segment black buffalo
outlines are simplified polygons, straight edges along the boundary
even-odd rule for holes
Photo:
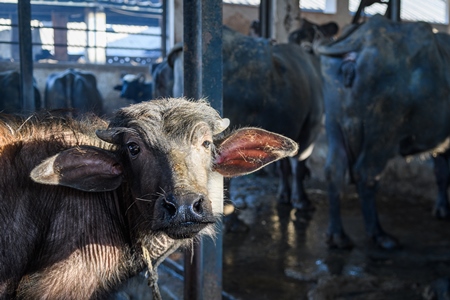
[[[377,14],[347,35],[329,46],[320,48],[322,56],[321,63],[324,80],[326,123],[329,150],[326,163],[326,173],[330,205],[330,221],[328,229],[328,241],[331,246],[346,247],[352,245],[342,226],[339,209],[339,203],[347,170],[356,186],[361,202],[367,235],[383,248],[395,248],[399,242],[383,230],[379,222],[375,202],[377,189],[380,176],[388,161],[398,154],[405,156],[423,152],[432,152],[439,193],[434,212],[438,217],[446,217],[450,214],[447,196],[447,188],[450,181],[448,140],[450,136],[450,73],[448,67],[450,63],[450,36],[443,33],[433,33],[432,27],[425,22],[409,23],[395,23]]]
[[[168,56],[158,65],[154,68],[152,72],[153,86],[154,86],[153,93],[153,99],[172,97],[173,95],[174,74],[173,67],[175,56],[170,53],[176,53],[182,49],[182,44],[180,43],[174,46]]]
[[[0,72],[0,112],[9,113],[24,113],[23,108],[23,104],[20,99],[20,73],[13,70],[8,71]],[[37,111],[41,108],[41,97],[38,88],[34,84],[34,102]]]
[[[120,97],[138,102],[154,99],[173,97],[173,88],[174,74],[172,66],[173,62],[168,59],[174,57],[170,54],[169,58],[165,58],[162,62],[153,64],[151,68],[152,80],[151,82],[146,82],[145,75],[141,73],[137,75],[131,74],[126,74],[122,75],[122,84],[114,86],[114,90],[121,91]],[[178,44],[173,47],[171,51],[179,51],[181,48],[181,44]]]
[[[322,85],[319,62],[318,58],[305,52],[298,44],[273,44],[266,39],[245,36],[224,26],[223,31],[223,114],[230,118],[232,124],[256,126],[287,136],[298,142],[300,147],[298,155],[290,160],[294,181],[289,183],[289,171],[290,165],[288,160],[281,161],[281,172],[278,196],[281,202],[290,203],[295,207],[301,209],[309,209],[311,205],[304,188],[303,182],[309,171],[306,165],[306,160],[312,152],[314,142],[320,131],[323,117],[323,108]],[[174,61],[174,96],[180,96],[183,91],[183,58],[181,49],[171,53],[168,58]],[[174,60],[171,56],[177,56]]]
[[[302,46],[307,51],[310,53],[315,54],[316,50],[315,49],[321,45],[331,41],[338,32],[339,31],[339,27],[336,22],[329,22],[321,25],[313,23],[306,19],[302,19],[300,28],[290,33],[288,39],[289,43],[295,43]]]
[[[120,91],[120,97],[125,99],[132,100],[136,103],[153,99],[153,82],[147,82],[144,74],[140,73],[136,75],[132,74],[126,74],[122,76],[121,81],[122,79],[122,84],[114,86],[114,90]]]
[[[53,73],[48,76],[46,83],[44,99],[44,107],[48,109],[72,109],[79,113],[91,111],[100,116],[103,112],[103,99],[97,87],[97,81],[94,74],[74,69],[67,69],[66,71]]]
[[[10,115],[0,115],[0,243],[0,298],[43,299],[98,299],[121,282],[158,262],[159,257],[180,244],[191,244],[195,237],[201,235],[213,235],[217,216],[218,198],[209,192],[210,183],[222,177],[214,175],[237,176],[252,172],[277,159],[293,154],[298,150],[295,142],[280,135],[256,128],[242,128],[224,135],[219,134],[229,125],[229,120],[223,118],[204,101],[194,102],[183,99],[168,99],[140,103],[118,110],[108,124],[92,114],[75,119],[62,118],[48,113],[37,114],[25,119]]]

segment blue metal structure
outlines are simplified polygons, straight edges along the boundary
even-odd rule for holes
[[[183,5],[184,34],[183,32],[184,46],[184,95],[188,98],[196,99],[207,98],[215,109],[222,113],[222,1],[216,0],[184,0]],[[215,241],[206,238],[194,245],[194,254],[187,250],[185,256],[184,299],[196,300],[209,299],[222,299],[222,242],[223,236],[219,226]]]

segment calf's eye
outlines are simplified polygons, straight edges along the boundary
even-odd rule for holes
[[[209,149],[212,143],[210,142],[212,141],[205,140],[202,145],[204,147],[207,149]]]
[[[129,152],[131,156],[135,156],[140,152],[140,148],[139,145],[133,142],[131,142],[127,144],[127,147]]]

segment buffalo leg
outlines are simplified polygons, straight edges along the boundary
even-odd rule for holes
[[[433,156],[434,167],[434,171],[437,184],[438,188],[438,194],[433,211],[433,215],[438,218],[449,218],[449,209],[447,188],[448,188],[450,180],[450,173],[448,161],[448,157],[449,153],[447,152],[444,154],[440,154],[434,157]]]
[[[299,161],[295,156],[294,158],[290,158],[291,166],[294,171],[292,176],[293,178],[291,199],[291,203],[293,207],[299,210],[303,210],[304,211],[314,209],[306,193],[304,185],[304,179],[310,176],[310,172],[306,164],[306,160]]]
[[[277,192],[279,202],[283,204],[290,204],[291,192],[290,181],[291,173],[291,167],[288,159],[284,158],[277,162],[278,168],[279,181],[278,190],[278,194]]]
[[[384,249],[393,249],[398,247],[399,245],[398,241],[392,236],[386,233],[382,228],[379,221],[376,205],[376,197],[378,185],[378,177],[386,165],[389,158],[395,155],[388,155],[395,152],[385,147],[377,147],[370,142],[366,142],[366,150],[362,152],[354,168],[354,178],[355,178],[365,224],[366,232],[369,237],[376,243],[376,245]],[[393,142],[386,144],[394,144]]]
[[[376,192],[378,183],[370,183],[370,185],[363,181],[358,183],[358,192],[361,203],[362,212],[364,218],[367,235],[376,243],[376,245],[384,249],[393,249],[399,247],[398,241],[393,237],[385,232],[382,228],[379,221],[378,214],[376,206]]]
[[[330,138],[332,134],[331,130],[328,134],[329,151],[327,157],[325,168],[325,173],[328,185],[329,209],[329,222],[327,232],[327,243],[330,248],[351,248],[353,245],[351,241],[348,237],[343,228],[340,209],[340,199],[344,183],[346,170],[348,165],[347,156],[342,141],[341,144]]]

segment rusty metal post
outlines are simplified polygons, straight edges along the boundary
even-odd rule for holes
[[[196,99],[207,98],[215,109],[222,113],[222,1],[214,0],[183,0],[184,30],[183,36],[184,42],[184,95],[188,98]],[[217,226],[219,231],[214,241],[207,237],[194,245],[193,252],[185,251],[185,266],[184,299],[195,300],[207,300],[222,299],[222,237],[221,226]]]
[[[31,23],[31,7],[30,0],[18,0],[18,16],[19,38],[20,65],[21,81],[20,97],[23,104],[22,113],[29,113],[36,110],[34,98],[33,77],[33,67],[32,46]]]

